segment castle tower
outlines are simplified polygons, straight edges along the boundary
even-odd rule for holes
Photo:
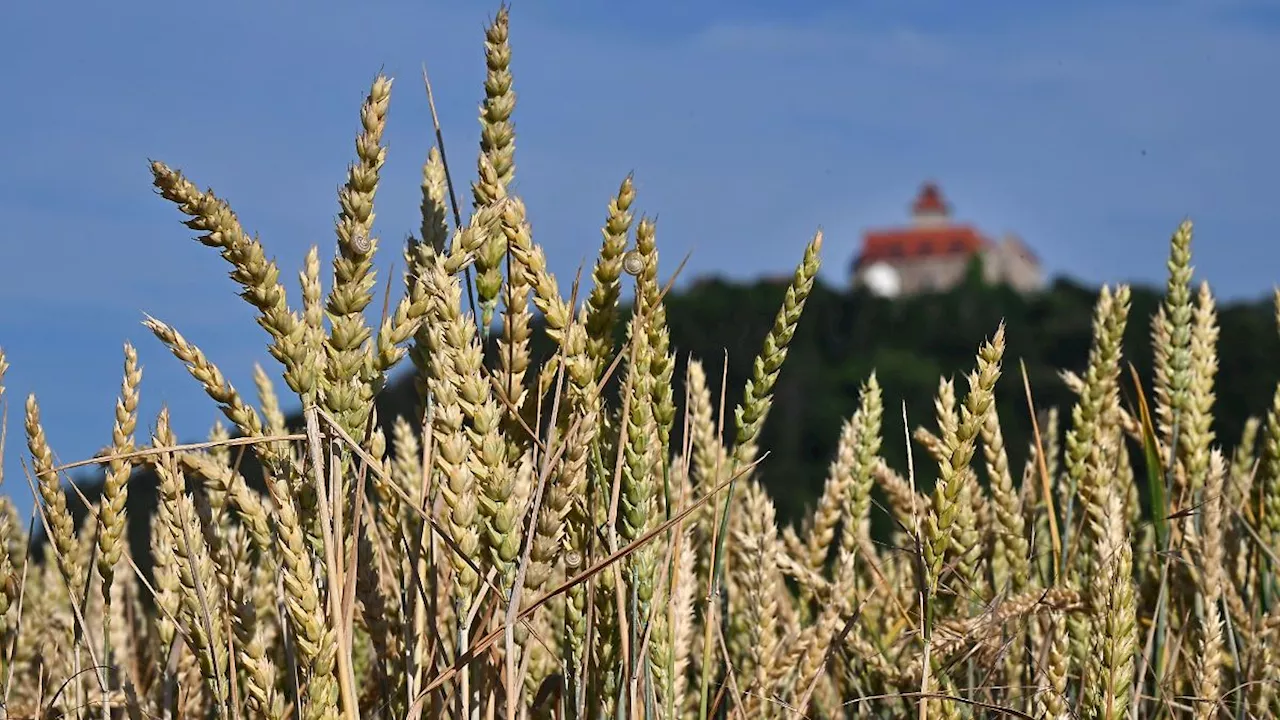
[[[944,199],[940,190],[935,182],[926,182],[922,186],[918,195],[911,206],[911,215],[915,224],[919,226],[939,226],[948,224],[950,216],[950,206]]]

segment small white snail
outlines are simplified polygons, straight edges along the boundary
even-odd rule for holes
[[[350,244],[351,249],[356,253],[362,255],[371,252],[373,243],[371,238],[362,230],[357,229],[351,239]]]
[[[633,276],[637,276],[644,270],[645,264],[645,257],[637,250],[631,250],[624,255],[623,262],[623,268],[626,273]]]

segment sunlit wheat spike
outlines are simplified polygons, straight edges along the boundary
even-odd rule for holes
[[[54,469],[55,465],[52,452],[41,423],[39,406],[33,393],[28,396],[26,403],[25,428],[39,495],[43,503],[44,520],[47,524],[47,533],[56,552],[57,564],[70,591],[72,602],[79,602],[85,587],[84,569],[76,543],[76,529],[74,521],[68,510],[59,475]]]
[[[514,130],[511,120],[516,101],[510,68],[511,52],[509,41],[509,11],[504,5],[486,30],[485,41],[486,73],[484,102],[481,107],[480,180],[473,185],[474,204],[477,208],[493,204],[504,196],[514,177]],[[482,313],[479,326],[486,332],[492,320],[502,282],[502,262],[507,246],[505,237],[497,233],[488,237],[476,256],[477,277],[476,286]]]
[[[103,580],[104,592],[108,594],[123,548],[122,538],[125,527],[125,506],[128,496],[128,481],[133,468],[132,462],[126,459],[112,459],[108,465],[108,472],[104,482],[98,517],[98,571]],[[115,419],[112,432],[111,453],[115,456],[129,454],[134,448],[134,430],[136,426],[141,370],[138,366],[136,350],[129,344],[125,344],[124,378],[115,408]]]
[[[939,465],[939,477],[935,488],[931,510],[927,518],[923,545],[925,565],[930,592],[936,592],[941,571],[951,551],[958,516],[965,511],[961,502],[968,479],[972,477],[968,474],[981,424],[993,401],[995,383],[999,379],[1005,344],[1005,330],[1002,324],[991,339],[979,349],[977,368],[971,379],[971,388],[965,399],[962,418],[953,438],[946,446],[947,460]]]

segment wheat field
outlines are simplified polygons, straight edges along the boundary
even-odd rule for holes
[[[1218,331],[1213,294],[1192,278],[1190,221],[1171,234],[1166,295],[1153,323],[1154,377],[1144,386],[1124,357],[1129,288],[1103,287],[1097,299],[1087,366],[1061,375],[1077,398],[1070,408],[1034,408],[1034,388],[1024,387],[1001,326],[975,341],[974,367],[961,384],[940,378],[934,408],[912,408],[911,438],[883,437],[884,412],[898,413],[871,374],[844,426],[821,498],[799,527],[779,527],[772,502],[753,472],[768,452],[757,444],[775,385],[820,265],[821,232],[808,241],[737,408],[711,392],[720,365],[676,362],[663,303],[675,273],[660,274],[655,222],[635,215],[632,179],[624,178],[608,206],[594,269],[565,296],[511,187],[515,169],[509,12],[501,8],[486,30],[481,142],[468,198],[435,145],[422,168],[420,229],[403,247],[403,287],[376,323],[374,206],[393,82],[379,74],[360,109],[356,155],[340,193],[331,279],[325,292],[319,247],[307,254],[294,304],[268,251],[222,199],[162,162],[151,163],[155,189],[226,262],[280,366],[256,371],[254,398],[241,394],[180,330],[149,316],[144,322],[226,416],[205,443],[179,444],[167,415],[138,419],[143,372],[128,344],[109,451],[72,465],[56,465],[35,394],[25,399],[22,427],[37,505],[30,523],[0,498],[0,714],[7,718],[426,719],[979,718],[1272,718],[1279,710],[1280,392],[1238,439],[1212,433]],[[153,471],[160,485],[147,562],[135,557],[124,532],[131,477]],[[406,357],[417,382],[419,408],[383,434],[373,400]],[[88,464],[106,474],[101,496],[78,527],[68,506],[68,470]],[[1035,423],[1027,466],[1009,466],[1001,423]],[[880,458],[885,443],[910,443],[913,467],[902,475]],[[998,418],[994,396],[1001,391],[1027,394],[1026,416]],[[233,456],[252,451],[265,469],[263,491],[248,484]],[[872,537],[873,489],[888,499],[891,537]],[[544,333],[556,350],[540,367],[530,360],[533,333]],[[283,407],[303,407],[305,431],[290,431]],[[48,538],[42,562],[32,559],[32,535]],[[685,398],[672,391],[677,366],[686,368]],[[916,488],[916,473],[937,478],[928,494]],[[621,306],[625,285],[635,290],[632,312]]]

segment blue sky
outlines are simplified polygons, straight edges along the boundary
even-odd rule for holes
[[[939,180],[958,215],[993,233],[1015,230],[1040,254],[1049,271],[1095,282],[1160,282],[1168,234],[1185,215],[1197,221],[1196,266],[1223,299],[1261,297],[1276,283],[1280,252],[1274,228],[1280,101],[1272,90],[1280,70],[1280,3],[1248,0],[1048,3],[838,2],[520,2],[512,8],[513,65],[517,92],[517,185],[563,287],[596,249],[608,199],[626,172],[635,171],[639,211],[659,216],[659,242],[669,269],[690,251],[689,276],[713,273],[743,278],[790,270],[815,227],[826,229],[825,280],[839,284],[864,228],[904,221],[909,201],[923,179]],[[51,443],[63,461],[85,458],[108,441],[125,339],[137,345],[143,367],[143,428],[166,403],[183,438],[201,438],[219,413],[179,364],[140,324],[144,312],[171,323],[206,351],[238,388],[249,394],[254,361],[274,372],[260,331],[215,252],[194,242],[175,208],[152,193],[147,158],[164,160],[225,197],[278,261],[295,300],[297,272],[310,244],[331,255],[337,190],[352,155],[360,102],[379,67],[396,78],[386,139],[391,148],[378,197],[377,232],[391,248],[417,225],[419,168],[432,139],[419,67],[430,68],[455,174],[472,177],[483,72],[482,31],[497,2],[248,3],[71,2],[7,3],[0,32],[0,299],[0,343],[10,360],[4,491],[29,509],[21,410],[28,392],[38,394]]]

